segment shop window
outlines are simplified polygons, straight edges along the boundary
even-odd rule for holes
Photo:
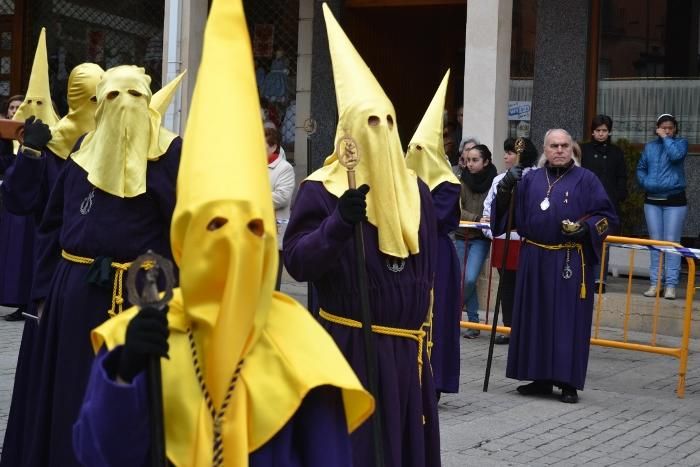
[[[29,77],[37,40],[41,26],[46,26],[50,81],[52,97],[62,116],[67,112],[66,92],[68,75],[75,65],[85,62],[94,62],[106,69],[117,65],[130,64],[144,67],[152,79],[151,87],[154,92],[161,88],[164,10],[164,2],[156,0],[125,0],[116,2],[108,0],[28,0],[27,13],[31,12],[31,26],[25,30],[23,59],[25,87]]]
[[[680,133],[692,144],[700,144],[700,91],[699,54],[700,0],[606,0],[600,3],[600,36],[598,46],[598,78],[597,113],[609,114],[614,122],[614,138],[627,138],[634,143],[644,143],[653,137],[656,118],[660,113],[672,113],[678,118]]]
[[[511,47],[510,83],[508,117],[509,121],[509,137],[530,137],[531,106],[533,91],[534,62],[536,43],[536,30],[537,0],[513,0]]]
[[[293,159],[295,130],[296,104],[296,78],[298,49],[299,1],[279,0],[244,0],[244,7],[252,44],[256,71],[256,76],[261,103],[261,117],[267,125],[274,125],[280,133],[282,145],[289,160]]]

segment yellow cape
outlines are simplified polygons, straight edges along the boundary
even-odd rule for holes
[[[329,384],[341,389],[348,431],[352,432],[372,414],[375,402],[364,389],[330,337],[302,306],[283,294],[275,293],[266,323],[256,344],[247,356],[236,391],[242,391],[246,396],[235,399],[244,402],[230,409],[237,419],[246,421],[244,431],[236,433],[245,444],[245,464],[233,463],[229,465],[247,465],[247,456],[265,444],[282,428],[298,409],[304,397],[314,388]],[[190,322],[183,308],[181,295],[177,288],[168,313],[170,336],[169,359],[162,359],[162,372],[167,456],[177,466],[211,466],[212,429],[207,410],[195,375],[187,332]],[[92,342],[95,352],[104,345],[110,350],[123,343],[128,322],[136,315],[138,309],[132,308],[100,325],[92,332]]]

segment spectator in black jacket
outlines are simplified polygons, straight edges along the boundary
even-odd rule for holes
[[[592,141],[586,143],[581,146],[582,154],[581,165],[595,174],[600,180],[619,218],[621,214],[620,205],[627,197],[627,170],[623,152],[619,147],[611,143],[611,135],[613,124],[612,119],[606,115],[596,115],[591,122]],[[608,256],[603,264],[594,266],[594,275],[596,279],[595,292],[599,291],[599,281],[601,267],[605,273],[603,280],[602,292],[605,293],[605,280],[608,268]]]

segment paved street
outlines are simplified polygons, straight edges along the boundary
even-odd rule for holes
[[[673,391],[677,380],[678,361],[673,358],[599,347],[592,347],[586,391],[580,392],[580,403],[571,405],[560,403],[556,397],[524,397],[515,392],[516,382],[504,378],[506,346],[497,346],[489,393],[481,391],[488,341],[484,334],[478,339],[461,341],[462,369],[460,394],[444,394],[440,404],[441,434],[444,466],[499,466],[544,465],[629,466],[700,465],[700,341],[693,341],[690,359],[685,399],[677,399]],[[15,362],[23,324],[0,321],[0,434],[3,435],[8,414]],[[286,278],[283,289],[304,302],[307,288]],[[644,340],[647,336],[637,333],[630,335],[633,340]],[[602,337],[610,337],[618,332],[607,329]],[[10,310],[0,309],[0,315]],[[671,343],[676,340],[661,338]]]

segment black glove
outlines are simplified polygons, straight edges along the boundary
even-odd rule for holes
[[[500,191],[511,192],[519,180],[520,181],[522,179],[524,167],[520,165],[517,165],[512,167],[507,171],[505,175],[498,184],[497,188],[499,192]]]
[[[562,229],[562,234],[569,239],[574,240],[582,240],[586,238],[588,234],[589,230],[589,225],[585,222],[580,222],[580,228],[572,232],[568,232]]]
[[[119,362],[118,375],[127,382],[131,382],[135,376],[146,368],[151,357],[167,357],[169,347],[168,342],[168,336],[167,309],[161,310],[151,307],[145,307],[130,321],[127,327],[125,341]]]
[[[39,119],[35,119],[35,117],[31,116],[24,122],[24,128],[23,145],[40,152],[52,138],[49,126],[44,123]]]
[[[348,189],[339,199],[337,208],[343,220],[348,223],[352,224],[356,224],[367,219],[366,208],[366,196],[370,189],[369,185],[365,184],[356,189]]]

